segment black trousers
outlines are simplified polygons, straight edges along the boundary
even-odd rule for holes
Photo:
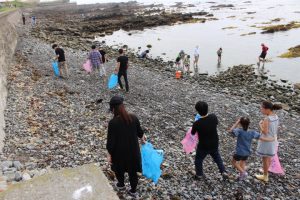
[[[214,162],[217,164],[220,173],[224,173],[225,172],[225,168],[223,162],[223,161],[219,152],[218,149],[214,150],[209,150],[211,151],[198,149],[197,148],[195,161],[196,175],[199,176],[203,176],[203,162],[206,156],[209,155],[213,158]]]
[[[131,189],[131,192],[136,192],[136,190],[138,183],[138,177],[136,172],[130,172],[129,174],[128,172]],[[124,185],[125,185],[124,182],[124,178],[125,172],[123,171],[119,171],[115,172],[115,174],[119,184]]]
[[[124,77],[126,90],[128,93],[129,89],[129,86],[127,76],[127,71],[119,71],[118,76],[118,82],[121,89],[123,89],[123,86],[121,80],[122,75]]]

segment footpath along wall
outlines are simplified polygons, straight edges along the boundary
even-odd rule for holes
[[[7,73],[13,62],[13,58],[15,50],[17,44],[18,36],[16,29],[16,25],[19,21],[21,17],[19,11],[13,11],[15,12],[0,13],[0,151],[2,151],[3,145],[3,140],[5,135],[4,130],[5,125],[4,116],[4,112],[6,105],[6,99],[7,95],[6,82]]]

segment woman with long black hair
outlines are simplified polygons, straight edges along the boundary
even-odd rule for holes
[[[125,189],[124,179],[124,175],[127,171],[129,178],[131,188],[128,193],[132,196],[136,196],[136,192],[138,180],[137,172],[142,172],[141,157],[139,143],[138,139],[140,138],[144,144],[145,141],[144,134],[139,122],[138,118],[134,115],[127,112],[123,103],[124,99],[118,96],[113,96],[110,101],[110,110],[114,115],[113,119],[110,120],[108,128],[107,145],[106,147],[108,151],[108,161],[112,164],[112,169],[115,173],[116,177],[118,181],[117,185],[116,185],[118,189]]]

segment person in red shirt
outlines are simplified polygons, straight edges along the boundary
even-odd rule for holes
[[[267,54],[268,49],[269,49],[266,45],[262,43],[261,45],[262,49],[262,51],[259,57],[259,62],[257,63],[259,67],[260,65],[261,60],[263,62],[263,66],[265,62],[265,58]]]

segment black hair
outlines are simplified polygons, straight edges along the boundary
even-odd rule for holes
[[[270,109],[271,111],[276,110],[281,110],[282,108],[282,106],[278,104],[274,104],[269,101],[263,101],[262,103],[262,107],[266,109]]]
[[[250,119],[246,117],[242,117],[241,119],[240,117],[240,123],[244,131],[247,131],[249,127],[250,123]]]
[[[52,49],[54,49],[59,46],[57,44],[53,44],[52,47]]]
[[[123,49],[120,49],[118,50],[119,54],[123,54],[124,50],[123,52]]]
[[[91,47],[92,49],[96,49],[96,45],[92,45]]]
[[[147,50],[146,49],[146,53],[149,53],[151,51]]]
[[[196,103],[195,108],[200,115],[203,116],[207,115],[208,111],[208,104],[205,102],[200,101]]]

